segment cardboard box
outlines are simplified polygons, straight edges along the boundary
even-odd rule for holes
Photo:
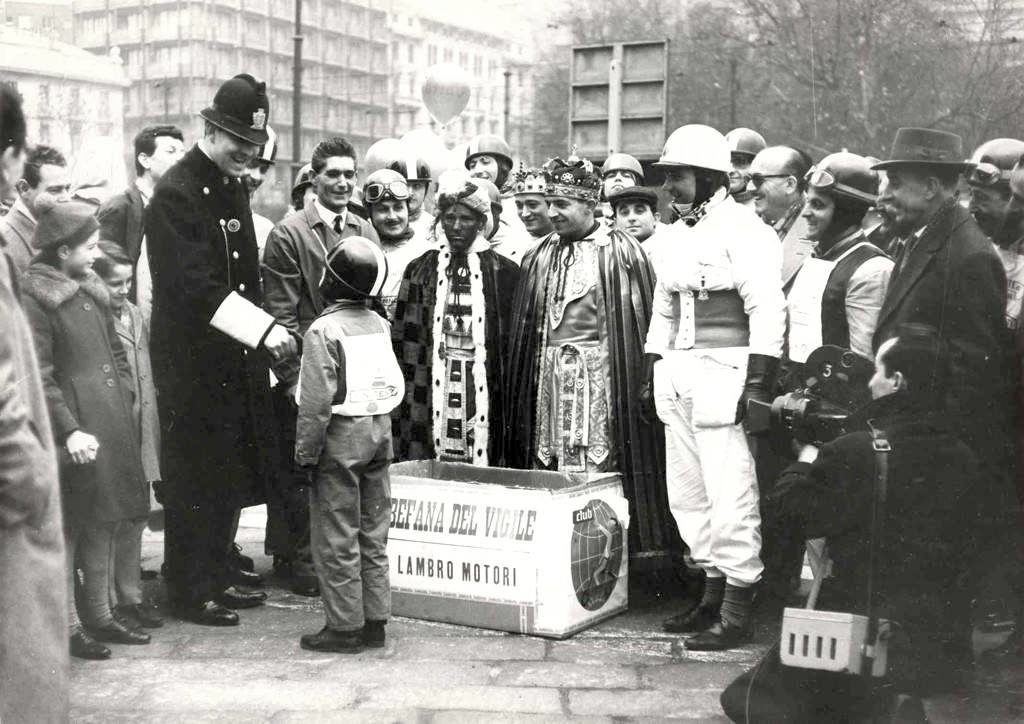
[[[628,552],[627,548],[628,510],[618,474],[595,476],[479,467],[463,464],[417,461],[391,465],[392,514],[388,547],[393,615],[560,638],[567,637],[627,608]]]

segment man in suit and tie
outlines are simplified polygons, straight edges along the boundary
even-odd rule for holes
[[[285,218],[270,233],[265,246],[261,269],[264,288],[264,308],[293,336],[300,347],[303,335],[326,305],[319,290],[328,252],[344,238],[358,236],[378,242],[378,235],[369,222],[349,211],[349,203],[358,178],[356,151],[347,139],[336,137],[323,140],[314,149],[311,161],[311,181],[316,193],[298,212]],[[294,400],[299,371],[299,359],[278,359],[273,370],[279,382],[273,391],[275,413],[284,468],[278,473],[277,486],[269,494],[266,551],[274,555],[275,572],[290,582],[291,589],[300,595],[315,596],[319,590],[311,554],[307,489],[299,485],[305,475],[293,467],[297,408]]]
[[[17,199],[10,208],[9,213],[0,220],[0,242],[13,264],[16,273],[20,275],[27,267],[37,251],[31,244],[36,226],[36,212],[40,199],[47,198],[56,201],[67,201],[70,197],[70,178],[66,160],[62,153],[54,148],[40,144],[32,148],[25,159],[22,178],[16,182]]]

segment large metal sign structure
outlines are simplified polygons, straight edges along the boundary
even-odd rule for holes
[[[668,40],[647,41],[577,46],[572,47],[569,120],[569,137],[578,154],[593,158],[605,158],[609,153],[626,152],[642,160],[651,160],[659,157],[666,134],[668,55]]]

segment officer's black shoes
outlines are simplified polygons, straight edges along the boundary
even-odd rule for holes
[[[707,629],[686,640],[684,644],[689,651],[719,651],[734,648],[749,643],[752,639],[752,631],[750,625],[737,626],[718,619]]]
[[[104,660],[110,658],[111,652],[109,648],[98,642],[83,630],[80,629],[71,635],[69,643],[70,655],[76,658],[91,660]]]
[[[173,609],[175,615],[184,620],[201,625],[212,626],[236,626],[239,622],[238,614],[213,600],[195,604],[176,605]]]
[[[231,584],[252,587],[261,586],[263,583],[263,579],[259,574],[240,568],[235,567],[231,569],[228,577]]]
[[[127,628],[116,620],[112,620],[110,623],[100,628],[93,627],[90,630],[94,638],[98,641],[113,643],[135,645],[142,645],[150,643],[151,638],[148,633]]]
[[[304,576],[294,576],[291,588],[292,592],[298,595],[309,597],[316,597],[320,595],[320,590],[318,581],[316,577]]]
[[[386,621],[382,620],[366,620],[362,633],[362,641],[365,646],[369,648],[382,648],[385,646],[386,636],[385,629]]]
[[[243,555],[241,546],[233,542],[229,554],[229,565],[250,572],[254,572],[254,561],[251,557]]]
[[[307,634],[300,637],[300,645],[302,649],[313,651],[324,652],[354,654],[364,650],[363,635],[362,630],[343,632],[330,629],[325,626],[318,634]]]
[[[264,603],[267,598],[267,593],[260,591],[250,591],[242,589],[232,585],[227,588],[217,597],[217,601],[223,606],[230,609],[239,609],[252,608],[260,606]]]

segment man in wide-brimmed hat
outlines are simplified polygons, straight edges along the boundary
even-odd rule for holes
[[[239,623],[233,609],[259,605],[265,596],[232,585],[255,577],[230,569],[228,558],[234,518],[238,508],[262,502],[277,470],[275,430],[269,383],[269,364],[296,354],[296,339],[262,308],[258,251],[247,191],[241,177],[268,139],[269,106],[265,84],[244,73],[223,83],[210,106],[200,113],[205,122],[203,138],[159,180],[147,211],[145,227],[153,285],[151,352],[163,434],[163,471],[167,489],[165,555],[168,596],[176,615],[199,624],[225,626]]]
[[[902,241],[893,247],[895,265],[874,335],[875,351],[902,324],[924,325],[935,329],[948,349],[948,383],[944,395],[948,411],[958,418],[957,428],[963,440],[973,447],[986,468],[1003,478],[1010,462],[1009,390],[1004,348],[1006,279],[1000,259],[968,210],[956,202],[958,179],[967,167],[959,135],[931,129],[903,128],[898,130],[889,158],[873,167],[886,172],[888,181],[879,199],[892,219],[895,232]]]

